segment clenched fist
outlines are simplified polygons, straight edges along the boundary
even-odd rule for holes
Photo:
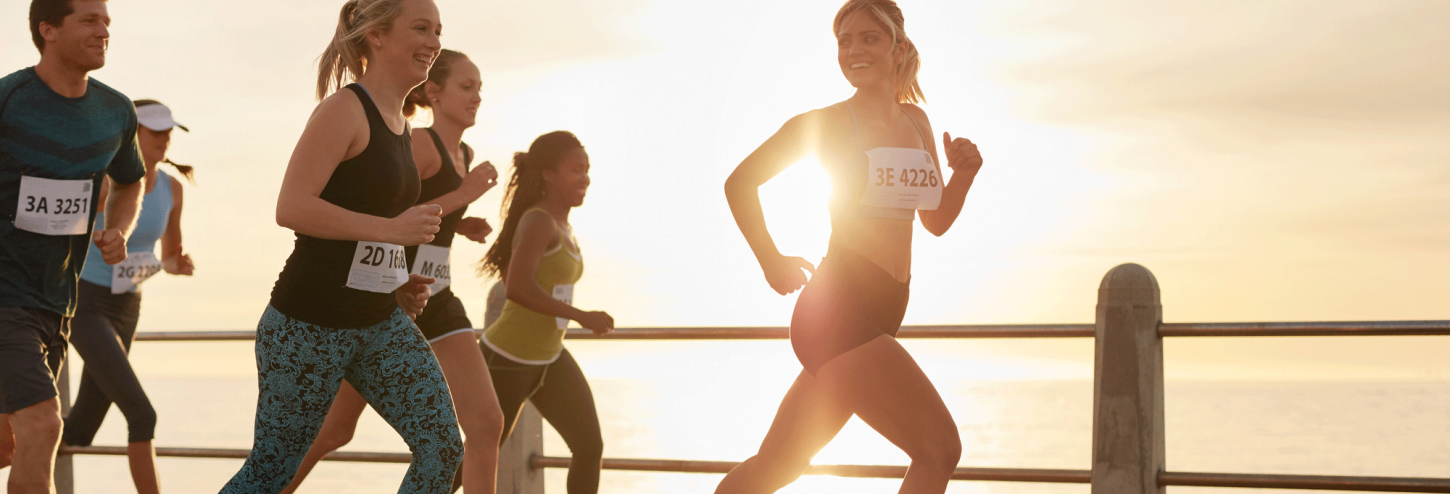
[[[390,243],[407,246],[418,245],[433,241],[435,233],[440,230],[441,216],[441,206],[434,204],[422,204],[410,208],[391,220],[389,229]]]
[[[108,265],[115,265],[127,259],[126,241],[125,237],[121,234],[119,229],[108,229],[98,230],[93,232],[93,242],[98,248],[101,253],[104,260]]]

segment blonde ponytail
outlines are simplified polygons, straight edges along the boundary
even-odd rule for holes
[[[402,12],[401,0],[347,0],[342,7],[334,37],[320,57],[318,69],[317,98],[321,100],[334,91],[360,77],[366,69],[367,59],[370,53],[366,38],[369,32],[377,30],[385,33],[389,31],[393,22]]]
[[[925,98],[917,78],[921,64],[919,54],[915,44],[903,35],[902,40],[906,43],[907,49],[896,70],[896,79],[897,87],[896,94],[898,102],[903,103],[921,104],[925,102]]]

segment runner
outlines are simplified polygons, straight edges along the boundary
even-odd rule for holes
[[[153,100],[139,100],[135,103],[140,127],[137,138],[145,165],[147,188],[135,229],[127,239],[127,260],[114,266],[105,265],[98,248],[91,247],[79,282],[78,306],[71,324],[71,342],[85,363],[75,403],[66,419],[62,440],[67,445],[90,446],[113,401],[122,412],[128,424],[127,452],[133,481],[141,494],[160,492],[152,442],[156,424],[156,414],[127,357],[136,332],[141,300],[139,285],[161,270],[176,275],[192,276],[194,266],[189,255],[183,253],[180,219],[183,202],[181,182],[156,167],[161,162],[169,163],[191,181],[194,167],[173,163],[166,156],[173,128],[188,129],[176,123],[167,107]],[[155,245],[160,240],[163,252],[159,260],[155,254]],[[106,197],[107,188],[102,186],[101,197]]]
[[[443,211],[442,223],[432,242],[407,249],[412,273],[436,278],[427,307],[415,320],[431,346],[450,385],[465,440],[460,480],[466,494],[494,493],[496,485],[496,464],[503,419],[485,363],[477,345],[477,336],[461,302],[449,288],[451,268],[450,251],[455,232],[482,244],[492,229],[483,218],[464,217],[467,206],[496,184],[497,172],[487,161],[471,171],[467,168],[473,157],[472,149],[460,141],[464,130],[474,125],[481,81],[478,68],[462,53],[443,49],[429,73],[429,80],[412,91],[402,111],[411,118],[415,107],[430,108],[433,115],[433,127],[413,130],[412,152],[421,178],[420,204],[437,204]],[[350,442],[366,403],[353,387],[344,382],[316,440],[284,494],[293,492],[322,457]]]
[[[484,259],[479,273],[489,276],[503,276],[507,298],[499,318],[486,328],[481,345],[504,416],[504,440],[509,435],[526,399],[534,404],[541,416],[553,426],[571,450],[572,458],[567,479],[568,494],[597,494],[602,460],[603,443],[592,393],[579,365],[563,346],[565,328],[571,319],[597,334],[612,332],[615,321],[603,311],[582,312],[572,305],[573,287],[583,273],[582,257],[568,220],[570,210],[581,205],[589,184],[589,158],[578,139],[570,132],[556,131],[536,138],[527,153],[515,153],[513,171],[502,207],[506,210],[500,234]]]
[[[288,485],[321,427],[343,378],[402,436],[414,457],[399,492],[445,494],[460,463],[462,444],[452,402],[438,362],[410,317],[422,311],[434,279],[408,274],[403,246],[430,242],[439,230],[440,208],[434,204],[416,205],[420,186],[402,103],[411,90],[423,82],[440,50],[441,25],[436,5],[430,0],[349,0],[342,8],[335,37],[321,58],[317,95],[322,100],[309,121],[287,167],[277,205],[277,223],[298,233],[294,251],[280,274],[256,335],[259,392],[253,449],[241,469],[221,491],[225,493],[278,493]],[[356,81],[334,93],[348,78]]]
[[[104,66],[111,20],[104,0],[32,0],[30,7],[30,32],[41,57],[38,64],[0,78],[0,214],[5,218],[0,223],[0,424],[0,464],[11,464],[7,489],[12,493],[52,493],[54,461],[63,425],[55,379],[66,352],[69,318],[75,313],[77,283],[84,264],[88,240],[96,244],[105,263],[116,264],[126,259],[125,237],[130,233],[144,186],[145,169],[136,146],[137,114],[129,98],[87,75]],[[107,176],[111,183],[103,228],[93,232],[100,190]]]
[[[726,182],[726,192],[734,217],[756,256],[770,286],[783,296],[805,286],[797,301],[790,332],[793,349],[804,368],[787,393],[758,453],[727,474],[716,493],[771,493],[794,481],[854,413],[910,456],[911,463],[900,493],[943,493],[960,456],[960,439],[953,418],[931,382],[895,338],[907,306],[914,218],[932,235],[943,235],[957,217],[982,161],[974,143],[943,134],[945,153],[954,172],[948,184],[942,174],[927,114],[914,104],[924,99],[915,77],[920,64],[915,45],[906,37],[902,13],[892,0],[850,0],[839,10],[833,25],[838,44],[838,65],[857,92],[844,102],[796,116],[741,163]],[[782,256],[768,233],[757,191],[760,185],[812,152],[830,174],[835,189],[830,205],[832,234],[827,255],[818,271],[803,258]],[[809,283],[802,269],[812,272]]]

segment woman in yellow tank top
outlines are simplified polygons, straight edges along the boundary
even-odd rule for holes
[[[613,318],[601,311],[583,311],[573,306],[573,287],[584,271],[581,253],[567,220],[571,209],[581,205],[589,184],[589,159],[578,139],[567,131],[557,131],[538,137],[526,153],[515,153],[514,168],[503,203],[505,213],[499,237],[485,256],[479,271],[486,276],[502,276],[508,298],[498,319],[488,326],[480,343],[504,417],[503,441],[507,439],[525,400],[530,400],[571,449],[572,459],[567,482],[568,494],[597,494],[603,445],[592,393],[579,365],[563,346],[564,331],[570,319],[599,335],[614,330]]]

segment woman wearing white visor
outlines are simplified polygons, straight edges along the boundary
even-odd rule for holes
[[[127,420],[129,465],[138,494],[159,493],[152,441],[156,424],[156,414],[127,358],[127,354],[135,335],[141,300],[139,285],[158,272],[190,276],[193,272],[193,262],[183,251],[180,220],[183,192],[180,181],[157,168],[161,161],[170,164],[190,181],[193,177],[193,167],[174,163],[166,157],[173,128],[187,129],[174,121],[168,108],[155,100],[139,100],[135,102],[139,126],[137,139],[146,169],[146,189],[136,226],[127,240],[128,258],[121,263],[112,266],[101,261],[101,254],[95,246],[91,247],[78,289],[78,306],[71,322],[71,342],[85,363],[76,401],[65,421],[62,441],[69,445],[90,445],[112,403],[117,405]],[[103,184],[100,194],[104,202],[109,186]],[[162,246],[159,258],[154,251],[158,239]]]

